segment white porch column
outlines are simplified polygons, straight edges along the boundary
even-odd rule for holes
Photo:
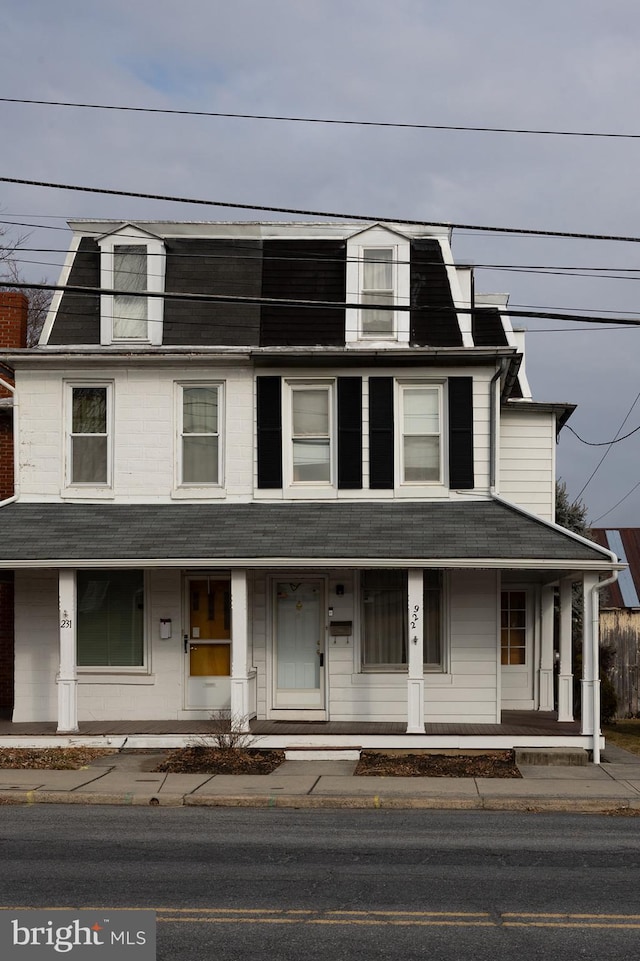
[[[425,729],[424,694],[424,672],[423,637],[424,623],[423,600],[423,569],[408,570],[408,682],[407,705],[407,733],[417,733],[424,734]]]
[[[59,668],[56,680],[58,691],[58,712],[57,733],[78,733],[77,700],[76,637],[76,616],[77,606],[76,601],[77,591],[75,570],[59,570]]]
[[[560,656],[559,665],[558,688],[558,721],[563,722],[573,721],[573,695],[572,650],[572,591],[573,585],[570,579],[563,579],[560,584],[559,651]]]
[[[249,680],[248,675],[249,663],[248,640],[248,605],[247,572],[243,570],[231,570],[231,631],[232,643],[230,697],[231,720],[234,727],[241,725],[243,730],[249,730],[249,717],[251,712],[249,702]]]
[[[594,734],[594,714],[593,710],[594,686],[594,679],[599,677],[599,666],[594,664],[593,647],[593,626],[591,604],[591,593],[598,581],[598,576],[594,574],[583,574],[583,609],[582,660],[583,665],[581,691],[581,734]]]
[[[543,586],[541,593],[541,632],[539,678],[539,711],[554,711],[554,677],[553,648],[554,620],[554,605],[555,587]]]

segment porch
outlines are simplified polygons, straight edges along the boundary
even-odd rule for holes
[[[522,747],[579,747],[590,749],[594,743],[592,735],[580,735],[580,722],[558,722],[556,712],[522,711],[503,711],[500,724],[426,723],[424,734],[407,734],[405,724],[390,722],[337,722],[265,720],[250,722],[251,734],[255,735],[255,746],[261,748],[335,748],[354,747],[372,749],[414,748],[419,749],[438,748],[483,750]],[[180,721],[80,721],[77,734],[56,734],[56,722],[13,722],[0,720],[0,747],[59,747],[83,745],[123,749],[184,747],[211,733],[211,722],[206,720]]]

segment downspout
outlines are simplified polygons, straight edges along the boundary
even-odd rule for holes
[[[14,493],[9,497],[0,501],[0,508],[17,501],[19,497],[19,480],[18,459],[19,447],[18,443],[19,431],[19,404],[18,397],[15,386],[10,382],[0,372],[0,383],[11,393],[13,401],[13,438],[14,460]]]
[[[594,764],[600,764],[600,723],[601,717],[599,651],[599,599],[598,595],[601,590],[615,582],[618,578],[618,571],[614,571],[610,577],[595,584],[591,589],[592,644],[593,670],[593,740],[592,759]]]
[[[490,398],[490,448],[489,452],[490,472],[489,480],[490,484],[490,493],[495,494],[497,467],[497,414],[496,391],[495,386],[497,381],[503,374],[505,367],[505,360],[501,359],[498,369],[491,379],[489,388]]]

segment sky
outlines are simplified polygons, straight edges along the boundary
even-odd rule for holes
[[[0,102],[0,176],[234,202],[458,224],[640,237],[640,121],[636,118],[640,94],[640,6],[636,0],[267,0],[55,0],[1,0],[0,5],[0,97],[177,110],[412,124],[625,134],[633,137],[594,137],[420,129],[154,114]],[[455,260],[476,265],[476,292],[509,292],[511,308],[527,307],[639,319],[640,243],[527,237],[454,228],[452,244]],[[639,328],[519,318],[513,325],[527,328],[527,370],[535,400],[577,403],[569,425],[586,441],[603,443],[640,426]],[[19,257],[25,279],[56,282],[70,235],[62,227],[72,218],[205,220],[286,219],[277,214],[107,196],[0,182],[0,220],[33,225],[8,227],[13,236],[29,234]],[[557,469],[571,499],[582,499],[594,526],[640,526],[640,431],[610,448],[586,446],[564,427],[557,450]]]

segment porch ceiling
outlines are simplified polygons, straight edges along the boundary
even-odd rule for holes
[[[0,510],[0,568],[116,566],[269,566],[273,564],[393,566],[500,567],[542,569],[611,570],[610,556],[602,550],[502,502],[490,500],[471,502],[384,502],[140,504],[11,503]]]

